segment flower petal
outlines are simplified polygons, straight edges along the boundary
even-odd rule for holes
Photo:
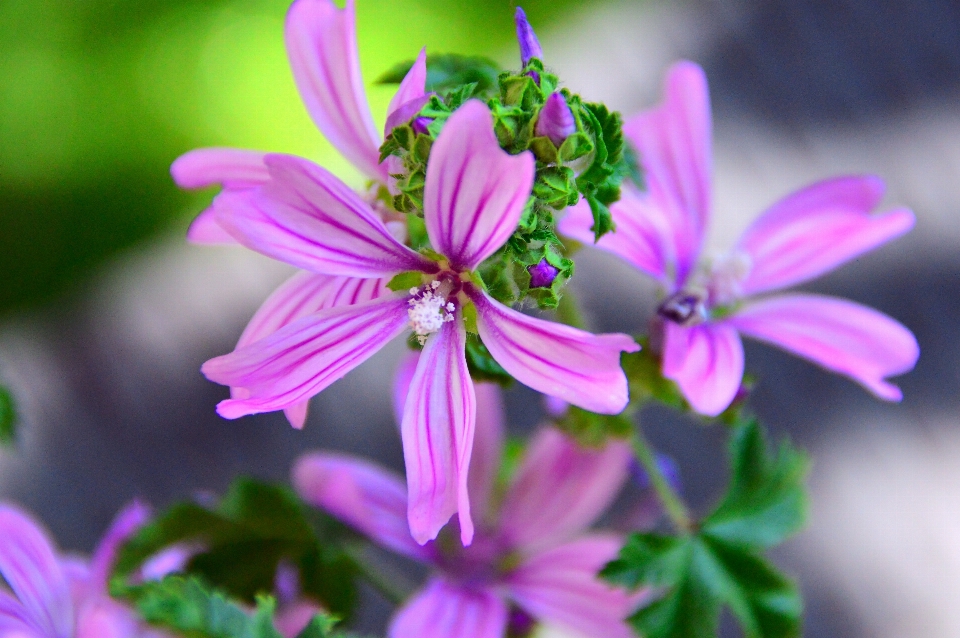
[[[529,444],[525,457],[507,492],[501,512],[500,530],[505,543],[526,553],[562,542],[588,527],[607,509],[619,492],[627,478],[631,454],[628,445],[612,441],[602,449],[584,448],[554,428],[545,427],[540,429]]]
[[[424,217],[428,234],[434,248],[449,259],[454,269],[473,269],[505,243],[515,230],[531,192],[535,168],[533,155],[527,151],[514,156],[501,149],[493,130],[493,118],[487,106],[478,100],[470,100],[451,115],[431,149],[430,161],[427,168],[424,195]]]
[[[296,0],[288,11],[285,28],[285,41],[294,79],[309,114],[324,136],[352,163],[369,178],[382,182],[386,181],[387,173],[379,166],[379,151],[380,141],[368,105],[360,72],[356,40],[354,0],[347,0],[345,7],[340,9],[330,0]]]
[[[626,183],[622,187],[620,200],[609,206],[616,228],[616,232],[604,234],[594,245],[593,216],[588,204],[582,199],[577,205],[568,208],[558,227],[561,233],[588,245],[592,245],[618,256],[637,269],[659,280],[665,288],[672,291],[674,284],[672,277],[672,266],[676,261],[675,254],[664,252],[672,248],[669,220],[661,207],[655,205],[648,195],[639,193]]]
[[[919,356],[919,348],[914,336],[905,326],[878,311],[844,299],[810,294],[791,294],[750,302],[727,320],[746,335],[775,345],[814,362],[827,369],[852,378],[880,398],[890,401],[901,401],[902,391],[883,379],[907,372],[913,368]]]
[[[48,536],[30,517],[15,507],[8,505],[0,505],[0,573],[20,602],[32,625],[42,630],[45,635],[63,637],[73,635],[73,606],[70,596],[69,586]]]
[[[405,270],[423,270],[435,273],[436,265],[396,240],[370,206],[345,184],[324,169],[302,158],[271,154],[265,158],[272,179],[260,188],[239,192],[224,192],[216,198],[214,205],[219,223],[243,245],[274,258],[317,273],[368,278],[388,277]]]
[[[616,557],[622,545],[622,538],[597,534],[587,536],[536,555],[525,561],[505,579],[510,597],[527,612],[540,620],[592,636],[607,638],[628,638],[634,635],[624,620],[646,596],[646,592],[630,593],[599,580],[597,574],[606,563]]]
[[[481,292],[473,290],[469,292],[478,312],[477,322],[481,339],[497,362],[516,379],[539,392],[557,397],[588,410],[605,414],[617,414],[626,407],[628,400],[627,380],[620,366],[620,352],[636,352],[640,348],[629,336],[617,333],[596,335],[565,325],[531,317],[508,308]]]
[[[675,381],[694,410],[708,416],[717,416],[727,408],[733,400],[741,384],[744,368],[744,357],[742,343],[735,329],[729,325],[708,323],[691,327],[683,327],[671,322],[666,322],[663,368],[664,376]]]
[[[298,319],[326,308],[365,302],[389,293],[385,279],[362,279],[351,277],[337,277],[301,271],[286,281],[264,302],[250,321],[238,341],[236,348],[240,348],[260,340]],[[301,430],[307,417],[309,400],[283,410],[292,426]],[[232,389],[232,398],[245,398],[243,389]]]
[[[427,73],[426,60],[426,48],[424,47],[419,53],[414,63],[400,84],[388,107],[387,114],[387,124],[383,135],[388,135],[394,126],[390,126],[392,115],[397,112],[400,107],[424,97]]]
[[[409,600],[397,611],[388,628],[388,638],[449,638],[453,636],[460,638],[503,638],[506,632],[507,620],[507,605],[496,593],[487,589],[466,589],[437,578],[429,580],[424,589]]]
[[[667,270],[674,272],[674,285],[679,288],[693,271],[702,247],[711,209],[712,124],[707,82],[703,70],[693,62],[682,61],[671,66],[665,82],[665,97],[661,105],[631,118],[625,123],[624,132],[635,146],[641,161],[651,204],[661,209],[661,214],[669,221],[660,254],[670,259]]]
[[[861,254],[904,234],[914,226],[915,218],[911,210],[901,209],[875,215],[870,213],[883,197],[884,185],[880,179],[872,176],[851,176],[822,181],[792,194],[771,207],[749,227],[736,248],[751,257],[751,269],[741,286],[744,296],[794,285],[814,278]]]
[[[407,327],[406,299],[390,296],[359,304],[326,309],[298,320],[269,336],[234,352],[206,361],[201,370],[211,381],[245,389],[247,397],[222,401],[218,406],[218,414],[230,420],[244,415],[289,408],[312,397],[367,359]]]
[[[9,636],[31,638],[35,636],[44,637],[44,630],[35,626],[27,611],[17,599],[4,591],[0,589],[0,636]]]
[[[203,188],[218,184],[229,190],[245,190],[265,183],[270,177],[263,160],[265,153],[256,151],[228,148],[201,148],[186,153],[175,160],[171,166],[171,174],[176,184],[182,188],[191,189]],[[236,240],[218,224],[212,205],[199,214],[188,230],[187,237],[190,242],[202,244],[235,244]]]
[[[476,400],[465,357],[466,334],[462,319],[458,313],[454,320],[446,323],[438,332],[430,336],[421,354],[408,392],[401,428],[409,496],[408,512],[411,534],[421,545],[434,538],[455,512],[459,512],[461,539],[464,545],[472,543],[473,531],[467,482],[473,443],[476,415]]]
[[[504,419],[505,413],[502,392],[496,383],[475,383],[476,405],[476,419],[473,448],[468,475],[468,488],[472,513],[482,520],[487,513],[488,505],[495,481],[501,465],[505,427]]]
[[[133,501],[119,512],[95,550],[91,563],[91,579],[93,585],[99,587],[101,592],[106,596],[108,579],[113,568],[120,546],[148,521],[151,515],[150,507],[138,501]]]
[[[407,489],[402,479],[372,463],[342,454],[315,452],[300,457],[293,468],[291,481],[302,498],[348,524],[384,547],[403,555],[429,563],[435,557],[431,546],[424,547],[414,541],[407,520]]]

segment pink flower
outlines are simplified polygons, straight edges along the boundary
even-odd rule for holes
[[[10,588],[9,593],[0,588],[0,635],[11,635],[35,638],[104,638],[159,637],[165,635],[142,624],[131,610],[111,598],[107,592],[107,581],[120,544],[146,521],[148,513],[144,506],[134,503],[119,514],[89,562],[73,557],[60,555],[44,530],[26,514],[12,505],[0,504],[0,573]]]
[[[619,413],[628,402],[627,382],[619,365],[620,353],[639,349],[626,334],[593,335],[567,326],[529,317],[504,306],[488,295],[473,271],[514,233],[531,190],[535,163],[531,154],[509,155],[496,143],[490,111],[476,99],[465,104],[450,117],[433,146],[426,174],[424,209],[426,230],[438,257],[431,259],[395,240],[370,205],[325,170],[303,159],[275,154],[264,157],[272,180],[257,189],[220,195],[231,211],[218,220],[247,247],[310,271],[338,277],[388,280],[401,272],[413,273],[420,284],[401,294],[387,292],[367,302],[329,307],[299,319],[265,337],[205,363],[202,369],[209,379],[235,388],[234,397],[219,404],[218,412],[226,418],[299,406],[378,351],[388,341],[411,327],[425,348],[412,381],[401,428],[411,492],[411,528],[419,543],[432,539],[455,511],[459,511],[464,543],[472,537],[466,477],[471,455],[475,416],[474,395],[465,357],[466,328],[476,329],[493,357],[516,379],[537,390],[595,412]]]
[[[324,136],[365,176],[376,184],[388,185],[390,167],[379,163],[379,150],[382,140],[375,127],[365,95],[357,51],[354,0],[348,0],[342,10],[331,0],[295,0],[288,11],[285,27],[285,42],[295,82],[309,114]],[[264,152],[226,148],[201,148],[189,152],[178,158],[170,168],[174,181],[183,188],[194,189],[222,183],[225,192],[242,191],[265,183],[269,178]],[[415,63],[399,87],[388,108],[387,132],[398,122],[396,118],[406,112],[411,118],[423,104],[426,76],[426,51],[421,51]],[[212,207],[200,213],[188,232],[188,239],[197,243],[234,243],[234,239],[221,228]]]
[[[645,594],[631,594],[598,581],[597,572],[618,553],[623,540],[613,534],[584,531],[612,502],[627,477],[630,453],[626,444],[612,443],[600,450],[584,450],[555,429],[543,427],[535,436],[502,499],[494,493],[494,484],[499,468],[503,438],[501,398],[495,385],[479,384],[475,389],[479,410],[469,489],[478,520],[475,542],[467,549],[448,534],[422,546],[411,537],[406,520],[407,501],[405,485],[399,477],[371,463],[341,454],[313,453],[300,458],[293,471],[294,486],[307,501],[331,513],[387,549],[434,567],[434,572],[423,588],[400,609],[390,623],[388,638],[500,638],[506,635],[511,612],[598,638],[626,638],[633,635],[623,620],[639,603]]]
[[[677,383],[695,411],[716,416],[731,403],[742,381],[744,362],[741,334],[775,345],[853,379],[884,400],[901,400],[901,391],[884,379],[912,370],[920,352],[914,336],[903,325],[877,311],[846,300],[805,293],[757,296],[807,281],[910,230],[915,216],[906,208],[871,215],[883,196],[883,183],[874,176],[848,176],[822,181],[792,194],[771,207],[749,227],[733,250],[721,259],[706,262],[701,255],[711,209],[711,119],[706,79],[700,66],[682,61],[669,70],[663,104],[628,121],[624,130],[642,160],[648,189],[644,193],[625,185],[621,200],[611,208],[618,231],[601,238],[598,245],[660,281],[665,297],[658,311],[664,329],[663,374]],[[585,242],[593,240],[590,210],[578,206],[560,223],[562,233]]]
[[[381,186],[391,186],[390,172],[401,172],[395,165],[379,164],[380,137],[374,128],[360,73],[356,41],[354,2],[349,0],[341,10],[330,0],[298,0],[292,4],[286,19],[285,35],[288,54],[295,81],[309,114],[325,137],[363,174],[373,182],[368,195],[373,199]],[[385,281],[363,280],[305,272],[294,276],[265,301],[240,338],[238,348],[254,342],[299,318],[326,308],[371,300],[386,292]],[[188,152],[173,163],[171,171],[176,183],[183,188],[201,188],[220,183],[227,194],[243,193],[270,181],[270,173],[263,152],[225,148],[204,148]],[[427,56],[421,51],[415,63],[404,79],[389,106],[386,132],[414,116],[424,104]],[[197,217],[188,232],[188,239],[197,243],[235,243],[236,239],[218,222],[218,217],[229,213],[229,200],[219,199]],[[285,408],[286,417],[295,428],[302,428],[307,417],[308,401]],[[387,220],[395,235],[405,233],[405,225],[397,220]],[[243,389],[232,389],[235,398],[243,398]]]

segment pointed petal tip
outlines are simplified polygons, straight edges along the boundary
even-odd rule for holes
[[[522,63],[525,65],[529,63],[530,59],[535,58],[542,59],[543,53],[540,43],[522,8],[518,6],[515,12],[515,19],[517,38],[519,43]]]

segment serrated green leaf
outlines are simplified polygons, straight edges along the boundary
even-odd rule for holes
[[[615,230],[612,214],[607,206],[591,194],[584,194],[593,216],[594,223],[591,229],[594,233],[595,238],[595,242],[607,233]]]
[[[650,533],[638,533],[630,536],[620,552],[618,558],[607,564],[600,573],[601,577],[613,583],[632,589],[636,589],[642,586],[672,586],[680,582],[689,566],[691,546],[686,538]]]
[[[413,288],[418,287],[422,284],[423,274],[421,271],[404,271],[396,275],[387,283],[387,287],[394,292],[406,292]]]
[[[278,563],[288,561],[298,567],[304,593],[322,602],[327,609],[344,617],[349,616],[356,601],[357,566],[340,547],[341,543],[352,539],[353,535],[343,526],[329,517],[309,509],[287,488],[260,483],[249,479],[238,479],[214,511],[193,503],[176,504],[150,524],[142,528],[121,548],[114,573],[124,581],[148,558],[170,545],[185,543],[203,547],[189,562],[188,572],[242,600],[252,604],[258,595],[272,591]]]
[[[0,386],[0,445],[5,446],[12,446],[16,439],[16,430],[17,418],[13,395],[6,387]]]
[[[749,420],[734,428],[730,443],[732,476],[730,488],[717,509],[704,521],[703,532],[726,543],[766,548],[778,544],[800,529],[806,517],[807,501],[804,484],[808,463],[806,456],[784,441],[775,454],[769,451],[765,435],[756,420]]]

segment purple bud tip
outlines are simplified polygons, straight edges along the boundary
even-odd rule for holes
[[[674,459],[666,454],[656,453],[655,458],[658,469],[673,489],[677,491],[681,491],[681,484],[679,468]],[[646,490],[652,488],[652,483],[649,476],[643,467],[634,458],[630,465],[630,475],[635,485],[642,490]]]
[[[514,607],[510,610],[508,622],[508,630],[507,634],[511,636],[518,636],[523,637],[531,635],[536,626],[536,620],[531,616],[521,609]]]
[[[567,137],[576,132],[576,122],[570,109],[561,93],[555,92],[549,96],[540,111],[535,130],[536,136],[547,136],[558,148]]]
[[[433,122],[433,118],[423,117],[418,117],[413,120],[411,127],[416,134],[428,134],[428,126]]]
[[[530,283],[530,288],[545,288],[551,286],[559,272],[557,268],[548,263],[546,259],[542,259],[538,264],[531,266],[527,268],[531,278]]]
[[[524,11],[518,6],[515,15],[516,30],[520,48],[522,64],[526,66],[532,58],[542,59],[543,53],[536,35],[528,21]]]

